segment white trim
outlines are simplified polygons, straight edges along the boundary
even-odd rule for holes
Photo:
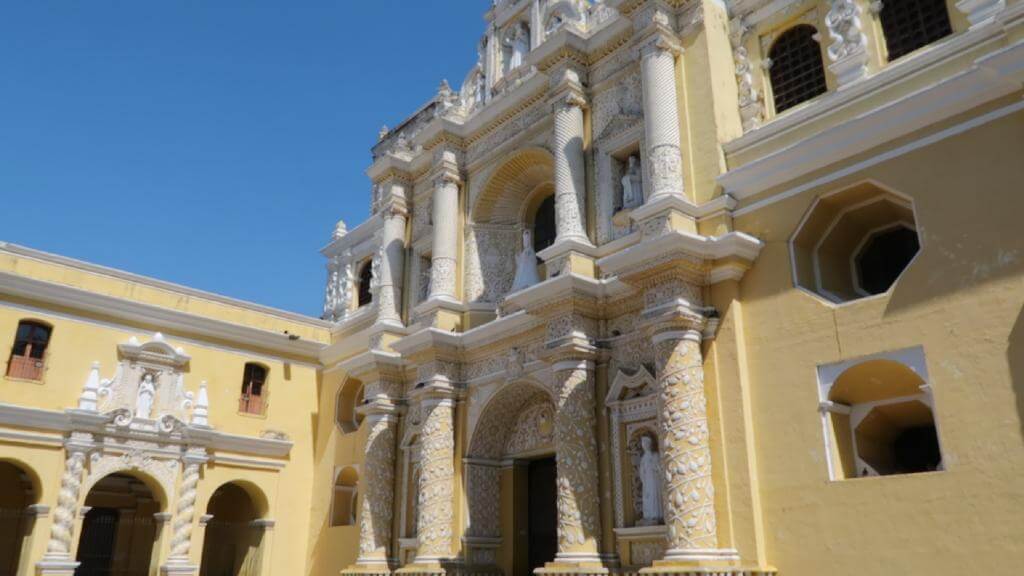
[[[822,186],[881,163],[904,155],[1020,111],[1024,109],[1024,100],[1002,107],[940,131],[877,155],[808,182],[737,209],[733,213],[733,217],[737,218],[815,188]]]
[[[246,344],[285,354],[315,359],[326,344],[307,340],[292,340],[285,334],[224,321],[154,305],[101,294],[78,288],[35,279],[8,272],[0,271],[0,293],[58,306],[65,306],[130,322],[157,326],[168,331],[194,334]]]
[[[64,312],[8,301],[0,300],[0,306],[22,311],[31,314],[51,318],[93,326],[124,331],[128,336],[146,334],[147,330],[134,326],[95,319]],[[238,348],[182,336],[174,335],[170,338],[175,341],[186,343],[191,346],[197,346],[208,349],[242,355],[250,359],[257,359],[269,362],[288,362],[295,366],[300,366],[317,369],[322,365],[318,363],[293,360],[293,357],[275,356],[245,348]],[[0,294],[4,290],[0,285]]]
[[[741,199],[750,197],[860,153],[976,107],[1021,90],[1021,70],[1024,66],[1024,40],[975,59],[970,68],[894,101],[890,101],[852,119],[835,125],[805,139],[728,171],[717,178],[719,184],[728,192]],[[835,111],[855,96],[865,95],[889,82],[896,73],[884,70],[864,82],[851,85],[851,89],[835,92],[806,109],[812,111],[801,116]],[[783,122],[781,118],[726,145],[727,154],[733,155],[766,141],[771,134],[801,124],[805,118],[793,115],[794,121]],[[992,23],[966,33],[960,38],[980,41],[996,39],[1002,29],[998,24]],[[942,45],[943,57],[952,57],[962,52],[966,40]],[[898,64],[886,70],[910,70]]]
[[[18,257],[56,264],[87,272],[156,288],[241,308],[312,326],[324,328],[329,327],[330,323],[314,317],[266,306],[213,293],[170,282],[128,272],[30,248],[16,244],[0,241],[0,252],[5,252]]]

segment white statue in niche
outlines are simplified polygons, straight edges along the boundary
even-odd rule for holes
[[[644,197],[642,179],[639,160],[636,155],[630,155],[627,161],[627,166],[624,174],[621,179],[622,187],[622,207],[626,209],[632,209],[642,204]]]
[[[509,72],[521,66],[525,58],[529,51],[530,41],[528,27],[521,22],[514,26],[512,32],[511,30],[503,44],[509,49],[509,52],[506,68],[505,72]]]
[[[523,242],[522,249],[516,259],[516,271],[513,283],[510,292],[514,292],[534,285],[540,282],[537,270],[536,254],[534,250],[531,231],[527,229],[523,231]]]
[[[142,419],[149,419],[151,414],[155,395],[155,385],[152,373],[146,373],[140,383],[138,387],[135,416]]]
[[[653,442],[651,436],[642,436],[641,441],[642,453],[638,469],[638,473],[642,488],[642,518],[636,523],[640,525],[653,525],[660,524],[663,516],[662,507],[660,453],[653,451]]]

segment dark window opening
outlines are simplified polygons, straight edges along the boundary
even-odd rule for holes
[[[358,282],[358,306],[361,307],[372,302],[372,291],[371,287],[372,281],[372,266],[370,261],[363,264],[360,270]]]
[[[919,241],[915,231],[904,227],[899,227],[878,234],[869,240],[856,259],[856,265],[859,283],[862,289],[872,295],[883,293],[889,289],[919,250]]]
[[[884,2],[880,17],[888,51],[888,60],[892,61],[951,34],[952,30],[945,0],[898,0]]]
[[[941,456],[935,425],[930,425],[904,429],[895,439],[892,447],[895,472],[899,474],[937,471],[941,466]]]
[[[262,414],[264,404],[263,393],[267,377],[267,369],[260,365],[252,363],[247,363],[244,369],[239,411],[252,414]]]
[[[7,369],[7,375],[14,378],[37,380],[41,379],[44,366],[44,357],[51,334],[51,327],[38,322],[21,321],[18,326]]]
[[[533,245],[535,252],[539,252],[553,244],[557,236],[554,197],[553,195],[544,199],[538,208],[534,220],[534,224]]]
[[[769,72],[773,92],[776,114],[786,110],[826,92],[827,88],[820,47],[815,38],[817,31],[812,25],[798,25],[783,33],[774,43],[769,53],[771,64]]]

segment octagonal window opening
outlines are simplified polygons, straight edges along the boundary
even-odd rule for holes
[[[920,243],[916,231],[902,222],[868,234],[854,253],[852,275],[857,292],[865,296],[881,294],[887,292],[920,249]]]
[[[335,421],[342,433],[356,432],[363,420],[363,415],[358,411],[358,407],[364,403],[364,384],[360,381],[349,377],[340,387],[337,395]]]
[[[803,218],[790,240],[790,247],[794,284],[836,305],[885,293],[895,284],[920,250],[920,243],[913,204],[909,199],[866,181],[841,191],[818,197]]]
[[[919,347],[819,367],[819,405],[830,479],[835,480],[939,471],[944,469],[931,389],[928,384],[923,352]]]

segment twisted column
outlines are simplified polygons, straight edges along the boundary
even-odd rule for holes
[[[567,360],[555,364],[553,368],[559,392],[554,429],[557,473],[558,551],[555,562],[599,562],[598,541],[600,534],[598,468],[596,437],[595,402],[592,362],[584,360]]]
[[[389,571],[389,554],[393,516],[393,503],[394,469],[397,416],[392,413],[371,412],[366,415],[366,423],[369,427],[364,454],[364,472],[361,480],[360,527],[359,555],[356,562],[357,568],[350,571],[364,573],[370,568],[372,572],[385,573]]]
[[[458,240],[458,182],[453,175],[446,174],[436,179],[433,200],[433,224],[431,277],[429,298],[433,299],[441,297],[454,299],[456,295],[456,275]]]
[[[664,476],[663,496],[665,523],[668,528],[666,560],[683,560],[706,555],[718,547],[707,414],[700,334],[697,330],[666,331],[654,336],[659,392],[658,401],[661,463]]]
[[[641,77],[644,111],[644,127],[647,159],[652,183],[648,201],[659,199],[666,196],[683,194],[682,163],[680,149],[680,140],[675,69],[675,47],[660,37],[656,37],[641,48]]]
[[[583,144],[584,125],[582,108],[586,103],[576,92],[571,92],[554,104],[554,172],[555,184],[556,242],[574,240],[590,245],[585,230],[585,168]]]
[[[452,525],[453,513],[452,505],[454,477],[454,440],[453,411],[455,403],[452,398],[425,398],[422,402],[422,411],[420,475],[417,488],[418,506],[417,529],[418,547],[415,562],[419,564],[436,562],[448,558],[451,554]]]
[[[52,514],[54,518],[47,547],[47,555],[69,557],[72,543],[74,520],[79,498],[86,454],[84,450],[68,447],[58,498],[57,507]]]
[[[190,555],[196,493],[201,465],[204,460],[191,457],[186,457],[183,470],[178,500],[173,526],[173,535],[169,563],[186,563]]]

